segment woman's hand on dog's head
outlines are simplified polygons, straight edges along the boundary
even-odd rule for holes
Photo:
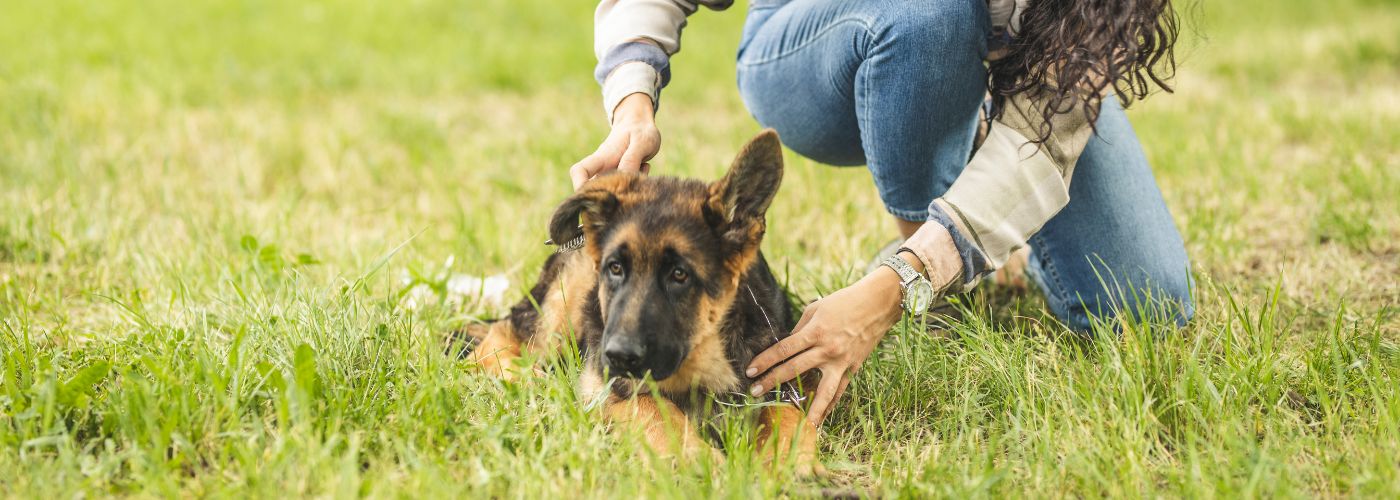
[[[608,136],[595,152],[572,166],[569,173],[575,190],[597,175],[613,170],[632,171],[649,174],[650,166],[648,161],[658,153],[661,143],[660,133],[655,125],[652,100],[648,94],[636,93],[628,96],[618,105],[613,115],[613,124]]]

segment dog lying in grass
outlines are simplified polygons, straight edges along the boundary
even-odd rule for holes
[[[767,129],[749,142],[740,152],[725,176],[714,183],[620,172],[594,178],[561,204],[550,221],[550,239],[564,246],[548,259],[530,295],[513,307],[507,317],[467,332],[477,340],[469,355],[482,370],[505,378],[519,375],[521,354],[555,355],[572,337],[583,355],[582,392],[586,401],[603,401],[604,415],[615,424],[641,428],[649,444],[663,455],[686,458],[717,453],[696,432],[697,424],[725,405],[755,401],[741,394],[752,382],[743,373],[751,358],[789,334],[795,323],[794,310],[760,252],[766,212],[780,184],[783,171],[781,146],[776,133]],[[765,395],[757,413],[759,444],[778,463],[791,457],[798,472],[807,476],[821,471],[816,459],[817,429],[806,419],[798,402],[805,398],[797,387],[816,388],[815,380],[808,379]]]

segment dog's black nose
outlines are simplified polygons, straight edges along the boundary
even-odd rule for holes
[[[618,342],[609,342],[604,351],[610,371],[615,375],[636,376],[641,367],[644,353],[642,347],[634,343]]]

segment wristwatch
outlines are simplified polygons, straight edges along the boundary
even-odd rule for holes
[[[902,248],[899,252],[886,258],[881,264],[890,268],[898,274],[901,281],[902,299],[901,306],[906,313],[913,315],[924,314],[931,306],[935,296],[935,291],[930,281],[917,271],[907,262],[899,257],[899,253],[909,251],[912,255],[912,251]]]

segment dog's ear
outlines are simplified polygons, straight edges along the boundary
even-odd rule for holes
[[[597,187],[591,188],[585,187],[585,189],[566,199],[556,210],[551,219],[549,230],[550,238],[555,245],[564,245],[582,234],[586,228],[593,232],[603,225],[618,206],[618,199],[615,194],[606,189]]]
[[[782,148],[777,133],[771,129],[765,129],[742,148],[724,177],[710,185],[708,207],[717,225],[721,226],[726,239],[741,243],[756,236],[761,236],[764,229],[764,215],[776,194],[783,176],[783,163]]]

